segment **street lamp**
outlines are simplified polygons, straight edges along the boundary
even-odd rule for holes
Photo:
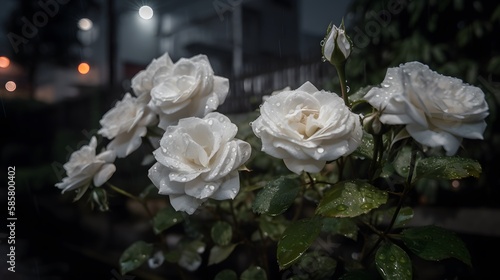
[[[139,16],[144,19],[147,20],[151,19],[153,16],[153,10],[150,6],[144,5],[139,10]]]

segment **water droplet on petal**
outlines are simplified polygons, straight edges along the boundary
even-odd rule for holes
[[[320,42],[320,46],[324,46],[325,42],[326,41],[322,40]]]
[[[167,149],[162,147],[162,151],[163,153],[167,153]]]
[[[318,149],[317,147],[317,152],[321,154],[322,153],[325,151],[324,148],[320,147]]]

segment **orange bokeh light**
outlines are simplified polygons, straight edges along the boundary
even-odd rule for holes
[[[16,83],[12,81],[8,81],[5,85],[6,90],[10,92],[14,92],[15,91],[17,87]]]
[[[10,59],[4,56],[0,56],[0,68],[7,68],[10,64]]]
[[[78,67],[78,71],[79,73],[84,75],[88,73],[90,71],[90,67],[88,63],[83,62],[81,63],[80,63]]]

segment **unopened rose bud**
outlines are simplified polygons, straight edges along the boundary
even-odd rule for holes
[[[340,27],[330,25],[328,29],[327,34],[323,42],[324,42],[322,48],[323,55],[330,63],[334,65],[344,63],[347,59],[351,53],[352,49],[352,44],[350,38],[346,35],[343,22]]]
[[[109,205],[108,201],[107,194],[106,190],[102,188],[94,188],[92,191],[92,204],[94,204],[94,203],[98,206],[100,211],[104,212],[109,210]]]
[[[383,124],[380,121],[378,112],[364,117],[362,121],[364,130],[370,134],[374,135],[378,135],[382,132],[383,128]]]

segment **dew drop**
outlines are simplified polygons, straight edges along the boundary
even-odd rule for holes
[[[181,178],[181,181],[185,182],[187,179],[188,178],[185,177]]]
[[[167,153],[167,149],[162,147],[162,151],[163,153]]]
[[[324,148],[320,147],[318,149],[317,147],[317,152],[321,154],[322,153],[325,151]]]
[[[325,42],[326,41],[322,40],[320,42],[320,46],[324,46]]]
[[[280,107],[281,103],[279,102],[275,104],[277,105],[275,106]]]
[[[384,259],[386,258],[384,254],[379,254],[378,259],[382,260],[386,260]]]
[[[350,92],[350,87],[348,86],[346,86],[346,91],[349,92]]]
[[[322,56],[321,60],[323,61],[321,62],[326,62],[327,60],[325,56]]]
[[[174,223],[176,223],[178,221],[175,217],[172,221]]]
[[[211,118],[208,122],[209,125],[213,125],[213,121]]]
[[[339,211],[343,211],[347,210],[347,206],[343,204],[340,204],[335,208]]]

